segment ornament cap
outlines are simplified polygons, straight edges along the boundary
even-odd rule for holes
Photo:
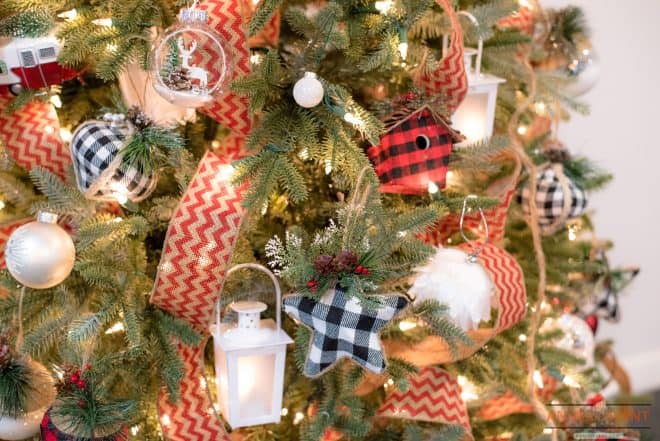
[[[54,213],[46,211],[39,211],[37,214],[37,221],[41,223],[54,224],[56,224],[58,220],[58,215]]]
[[[316,72],[306,71],[303,76],[305,78],[317,79],[318,78]]]
[[[204,23],[208,22],[208,13],[206,10],[202,10],[193,8],[185,8],[180,11],[179,18],[181,22],[191,23],[196,22],[200,22]]]

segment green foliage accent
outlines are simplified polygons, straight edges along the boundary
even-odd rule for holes
[[[176,149],[183,148],[184,142],[179,133],[170,129],[158,126],[152,125],[137,131],[127,142],[121,152],[123,156],[122,160],[126,165],[136,168],[142,173],[149,174],[153,172],[159,159],[164,163],[163,150]]]
[[[18,38],[33,38],[45,35],[51,30],[54,25],[53,12],[46,8],[37,6],[33,6],[28,9],[17,12],[4,18],[0,19],[0,36]]]
[[[280,6],[282,4],[282,0],[266,0],[261,2],[256,10],[253,15],[249,27],[249,36],[252,37],[256,35],[260,29],[264,27],[265,25],[271,18],[275,12]]]

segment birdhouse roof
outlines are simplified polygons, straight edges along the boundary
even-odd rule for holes
[[[450,119],[433,110],[428,104],[425,104],[415,109],[411,109],[407,106],[403,106],[396,110],[391,114],[386,117],[384,121],[387,132],[389,133],[406,121],[413,117],[415,117],[423,112],[427,112],[436,123],[444,127],[450,135],[454,144],[465,140],[465,136],[460,133],[459,131],[452,128]]]

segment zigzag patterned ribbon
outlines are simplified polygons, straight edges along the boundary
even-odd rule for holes
[[[250,70],[249,65],[250,54],[246,34],[244,17],[249,17],[251,11],[244,0],[233,0],[229,1],[215,0],[210,0],[202,3],[199,7],[208,11],[209,17],[209,26],[217,31],[224,38],[232,52],[235,62],[232,66],[232,79],[248,74]],[[208,106],[199,110],[204,114],[208,115],[228,128],[245,136],[250,131],[250,116],[248,112],[248,99],[230,92],[226,92]]]
[[[260,48],[266,46],[277,47],[279,41],[280,27],[280,12],[278,8],[260,31],[254,36],[249,38],[248,42],[249,48]],[[252,0],[243,0],[247,10],[249,11],[249,19],[253,15],[255,10],[259,7],[262,2],[258,4]]]
[[[241,202],[243,188],[233,188],[229,183],[231,168],[227,160],[209,152],[202,159],[198,168],[170,223],[151,299],[151,303],[186,321],[208,338],[208,326],[212,320],[214,304],[224,282],[226,272],[238,235],[244,212]],[[164,392],[159,398],[159,410],[163,432],[169,441],[212,441],[227,438],[225,430],[216,415],[207,391],[199,387],[204,371],[203,351],[205,340],[199,347],[188,347],[179,343],[178,349],[185,365],[185,375],[180,384],[180,397],[177,403],[172,403]]]
[[[506,17],[500,19],[497,23],[497,27],[504,30],[512,28],[517,28],[524,34],[529,35],[533,35],[535,23],[534,20],[534,14],[531,8],[522,5],[519,10]]]
[[[404,392],[394,388],[389,393],[377,412],[378,416],[409,419],[445,424],[459,425],[465,428],[468,436],[472,438],[470,422],[466,407],[461,397],[461,388],[455,378],[439,367],[426,367],[419,370],[419,373],[410,377],[408,390]]]
[[[4,112],[12,98],[5,95],[0,95],[0,134],[4,139],[8,151],[16,163],[24,169],[29,170],[36,166],[44,167],[60,177],[64,177],[71,160],[68,149],[61,140],[59,133],[59,120],[52,104],[40,102],[30,102],[21,109],[9,115]]]
[[[430,73],[416,78],[416,83],[418,87],[422,88],[429,94],[439,94],[444,96],[447,110],[449,114],[453,114],[463,100],[468,90],[468,84],[464,61],[464,49],[463,34],[458,16],[453,9],[450,0],[436,0],[437,4],[443,8],[450,21],[451,27],[450,44],[443,57],[438,64],[437,69]]]

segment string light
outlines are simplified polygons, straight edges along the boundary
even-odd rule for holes
[[[399,327],[401,331],[405,332],[409,330],[413,329],[417,327],[417,323],[416,322],[404,320],[399,323]]]
[[[550,428],[544,428],[543,431],[544,434],[552,434],[552,429]]]
[[[380,1],[376,1],[374,5],[375,9],[379,11],[379,13],[383,14],[384,15],[388,14],[391,10],[393,6],[393,1],[391,0],[378,0]]]
[[[465,377],[459,375],[456,380],[461,388],[461,397],[465,402],[469,401],[474,400],[478,398],[478,396],[475,385],[471,382]]]
[[[347,122],[359,127],[360,126],[364,125],[364,122],[360,118],[353,114],[349,112],[346,112],[343,117],[343,119]]]
[[[207,384],[206,379],[204,377],[200,377],[200,390],[202,391],[206,390]]]
[[[125,193],[119,192],[114,192],[113,191],[112,196],[120,205],[125,205],[128,201],[128,197]]]
[[[96,19],[91,22],[102,27],[110,27],[114,24],[113,23],[111,18],[99,18],[101,19]]]
[[[286,415],[287,417],[289,410],[288,412],[288,408],[282,408],[281,412],[281,416],[285,417]]]
[[[77,18],[78,14],[77,15],[77,11],[74,7],[74,9],[69,10],[58,14],[58,17],[61,18],[71,21]]]
[[[332,166],[332,160],[330,159],[326,159],[325,162],[325,166],[324,170],[326,175],[329,175],[332,171],[333,167]]]
[[[124,325],[122,322],[118,322],[106,330],[105,334],[108,335],[124,331],[125,330]]]
[[[250,56],[250,63],[256,66],[257,65],[261,64],[263,58],[261,54],[257,53],[255,53]]]
[[[132,436],[136,436],[138,434],[139,430],[139,426],[134,426],[130,428]]]
[[[520,342],[526,342],[527,340],[527,336],[524,334],[520,334],[518,338]]]
[[[0,200],[0,210],[4,209],[5,207],[6,206],[4,201]]]
[[[527,126],[522,125],[518,127],[517,132],[519,135],[524,136],[527,132]]]
[[[232,179],[235,170],[230,164],[226,164],[221,166],[215,176],[215,180],[217,184],[222,184],[228,182]]]
[[[398,49],[402,59],[403,60],[405,61],[407,59],[408,49],[408,43],[404,41],[405,42],[400,42],[398,46]]]
[[[529,0],[520,0],[518,1],[521,8],[525,8],[532,9],[532,6]]]
[[[298,157],[302,160],[304,161],[309,159],[309,151],[307,148],[303,148],[298,154]]]
[[[294,417],[293,424],[296,425],[300,423],[304,418],[304,414],[301,412],[296,412],[295,416]]]
[[[533,374],[533,380],[536,385],[539,389],[543,389],[544,388],[544,384],[542,376],[539,370],[535,370]]]
[[[434,194],[438,192],[439,190],[438,186],[432,181],[429,181],[428,186],[428,191],[430,194]]]
[[[59,132],[60,138],[61,138],[63,142],[70,142],[72,138],[72,132],[69,130],[65,128],[61,128]]]
[[[164,414],[163,415],[161,418],[161,422],[163,426],[168,426],[171,424],[171,420],[169,416],[170,415]]]
[[[106,49],[110,52],[112,53],[116,52],[118,48],[116,44],[112,43],[110,43],[106,45]]]
[[[214,149],[216,149],[220,147],[220,142],[217,140],[213,140],[211,143],[211,147]]]
[[[49,100],[53,106],[57,108],[61,108],[62,107],[62,103],[61,99],[59,95],[51,95]]]
[[[573,377],[569,375],[565,375],[562,381],[566,386],[573,388],[579,388],[580,384]]]

